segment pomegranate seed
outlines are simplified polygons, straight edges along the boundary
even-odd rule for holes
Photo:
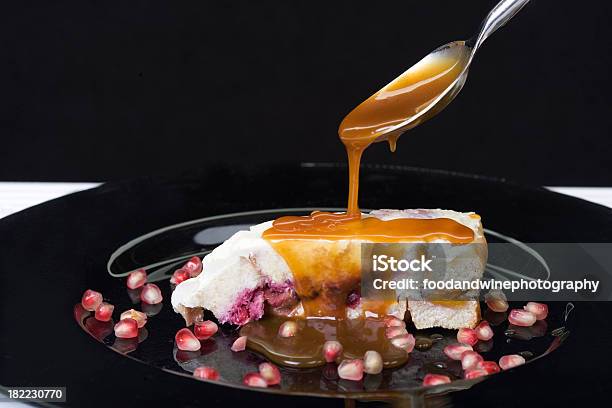
[[[368,374],[379,374],[383,369],[383,360],[381,355],[376,351],[371,350],[364,353],[363,364],[363,371]]]
[[[278,334],[279,336],[285,338],[292,337],[296,335],[298,328],[298,324],[294,321],[288,320],[290,321],[286,321],[279,327]]]
[[[232,352],[237,352],[244,351],[246,347],[247,340],[247,336],[241,336],[235,340],[231,347]]]
[[[134,338],[138,336],[138,325],[135,319],[128,318],[119,321],[114,327],[115,336],[119,338]]]
[[[466,344],[472,346],[474,346],[478,341],[478,339],[476,331],[472,329],[468,328],[462,328],[458,330],[457,335],[457,339],[459,343]]]
[[[505,295],[502,291],[498,290],[492,290],[485,295],[485,303],[487,304],[488,308],[495,312],[503,312],[507,311],[509,306]]]
[[[521,309],[514,309],[509,312],[508,321],[512,324],[519,326],[528,327],[533,325],[536,321],[536,316],[532,313],[528,311]]]
[[[200,379],[217,380],[219,379],[219,372],[215,369],[211,367],[203,366],[196,368],[193,373],[193,376]]]
[[[526,306],[524,306],[524,310],[528,311],[535,315],[537,320],[545,320],[548,314],[548,308],[546,304],[534,302],[528,302]]]
[[[471,346],[463,344],[451,344],[447,346],[446,346],[443,351],[450,359],[458,361],[461,360],[462,354],[467,351],[471,351],[473,350]]]
[[[175,336],[175,340],[179,350],[188,351],[196,351],[200,350],[201,346],[200,342],[192,332],[187,328],[183,328],[178,331]]]
[[[334,362],[341,354],[343,350],[343,346],[337,341],[326,341],[323,346],[323,354],[325,361],[329,363]]]
[[[136,289],[142,287],[147,281],[147,272],[143,269],[139,269],[132,272],[128,275],[126,284],[129,289]]]
[[[491,339],[494,335],[493,331],[490,326],[489,324],[486,320],[482,320],[475,329],[476,337],[477,335],[478,340],[487,341]]]
[[[400,326],[390,326],[385,329],[385,335],[388,339],[399,336],[399,335],[406,334],[408,333],[406,329],[404,327]]]
[[[138,311],[134,309],[130,309],[126,311],[125,311],[120,315],[120,319],[122,320],[128,318],[130,318],[136,320],[138,325],[138,328],[141,328],[145,326],[147,322],[147,316],[145,313]]]
[[[409,333],[404,334],[395,337],[390,340],[392,345],[398,348],[404,349],[409,353],[413,351],[416,342],[414,336]]]
[[[102,302],[103,298],[101,293],[89,289],[84,292],[82,298],[81,303],[84,309],[88,311],[95,311]]]
[[[486,371],[489,374],[497,373],[501,371],[500,367],[499,366],[496,362],[492,361],[479,361],[476,366],[477,369],[481,369]]]
[[[522,356],[515,354],[511,355],[506,355],[500,358],[499,363],[499,365],[502,370],[506,370],[525,364],[525,360]]]
[[[358,359],[351,360],[343,360],[338,367],[337,371],[340,378],[348,380],[357,381],[361,380],[363,377],[364,365],[362,360]]]
[[[248,386],[252,387],[267,388],[267,383],[265,379],[258,373],[248,373],[244,376],[243,381],[243,383]]]
[[[406,325],[404,321],[394,316],[385,316],[384,321],[385,326],[388,327],[404,327],[404,329]]]
[[[187,271],[183,269],[177,269],[173,274],[170,280],[170,283],[177,285],[181,283],[186,280],[190,279],[191,277]]]
[[[264,379],[268,385],[275,385],[280,384],[281,380],[281,375],[279,369],[274,365],[268,362],[264,362],[259,365],[259,373]]]
[[[182,269],[188,273],[191,278],[195,277],[199,275],[202,271],[202,262],[200,258],[196,256],[194,256],[180,269]]]
[[[163,299],[161,291],[158,286],[152,283],[144,285],[140,297],[142,302],[153,305],[161,303]]]
[[[442,384],[446,384],[451,382],[451,380],[448,376],[444,375],[434,374],[428,374],[424,377],[422,386],[433,386]]]
[[[200,340],[205,340],[213,336],[218,330],[217,324],[211,321],[207,320],[202,322],[195,322],[194,327],[194,333],[196,337]]]
[[[466,351],[462,354],[461,358],[461,362],[463,370],[468,370],[476,367],[477,364],[481,361],[483,361],[483,357],[481,355],[474,351]]]
[[[472,379],[485,376],[489,374],[488,372],[482,369],[474,368],[475,369],[470,369],[465,371],[464,376],[465,379]]]
[[[113,305],[105,302],[103,302],[96,308],[95,315],[94,314],[95,318],[96,319],[100,321],[107,321],[111,320],[114,307]]]

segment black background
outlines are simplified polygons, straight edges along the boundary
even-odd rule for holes
[[[344,151],[335,133],[340,120],[350,109],[436,47],[447,42],[470,37],[495,1],[261,1],[173,2],[83,1],[26,1],[4,4],[0,13],[0,180],[109,180],[144,175],[158,175],[214,163],[239,163],[254,164],[344,161]],[[507,26],[490,38],[477,56],[465,89],[440,116],[404,136],[395,155],[379,144],[367,152],[365,162],[402,164],[501,176],[531,184],[560,185],[610,185],[612,181],[609,97],[611,3],[606,1],[558,2],[534,0]]]

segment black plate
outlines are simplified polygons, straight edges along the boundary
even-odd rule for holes
[[[103,288],[116,281],[107,274],[105,264],[110,254],[127,240],[165,226],[217,214],[290,207],[338,207],[345,202],[346,171],[342,166],[329,165],[243,170],[217,168],[170,180],[140,180],[107,184],[102,187],[49,202],[0,221],[2,245],[0,298],[2,322],[0,381],[1,385],[67,385],[69,405],[76,406],[155,402],[183,406],[222,403],[244,403],[246,396],[256,396],[257,400],[269,404],[312,405],[310,398],[272,395],[219,387],[179,376],[124,358],[93,341],[75,323],[72,311],[84,288]],[[487,227],[527,242],[609,242],[612,235],[612,212],[606,208],[539,189],[522,187],[488,178],[406,168],[364,167],[361,190],[361,206],[369,208],[451,208],[462,211],[477,210]],[[550,391],[543,402],[564,402],[591,397],[603,388],[603,382],[593,373],[604,368],[598,364],[586,364],[580,354],[587,354],[605,364],[608,360],[604,339],[611,334],[608,320],[592,323],[609,310],[607,304],[583,303],[576,308],[571,327],[576,329],[561,350],[518,370],[495,377],[469,390],[451,395],[455,403],[512,405],[533,402],[544,389]],[[337,405],[336,401],[327,399],[315,403]]]

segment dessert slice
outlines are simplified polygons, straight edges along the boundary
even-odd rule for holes
[[[274,222],[262,223],[235,234],[203,259],[203,273],[178,285],[172,296],[172,303],[175,310],[183,315],[188,324],[201,309],[210,310],[220,322],[240,325],[261,318],[264,312],[290,316],[348,318],[391,315],[403,318],[406,308],[406,298],[415,325],[419,328],[439,326],[449,328],[472,327],[479,321],[478,301],[458,301],[445,302],[427,301],[427,293],[412,294],[400,291],[387,291],[383,300],[361,299],[362,259],[368,259],[366,243],[387,243],[402,250],[401,244],[438,243],[460,244],[485,243],[479,216],[472,213],[462,213],[446,210],[420,210],[377,210],[358,218],[351,218],[346,215],[316,212],[307,217],[284,217]],[[450,262],[445,273],[471,279],[481,278],[486,260],[486,245],[470,247],[470,262]]]

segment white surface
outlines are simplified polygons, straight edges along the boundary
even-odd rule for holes
[[[556,192],[580,198],[612,208],[612,187],[546,187],[549,189]]]
[[[27,182],[0,182],[0,218],[1,218],[34,205],[71,193],[95,187],[101,184],[92,182],[82,183]],[[580,198],[612,208],[612,187],[547,187],[550,189],[557,192]]]

